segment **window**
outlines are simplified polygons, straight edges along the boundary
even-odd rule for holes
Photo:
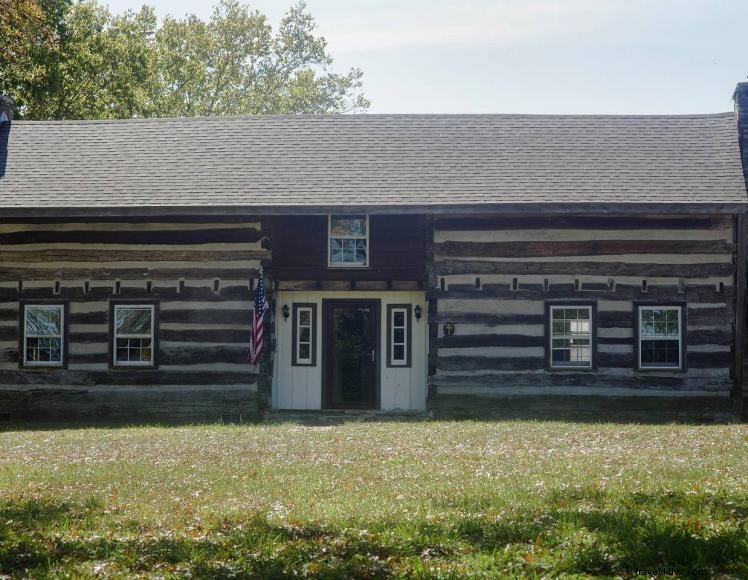
[[[367,216],[329,216],[329,235],[328,264],[332,267],[364,267],[369,265],[368,257],[369,221]]]
[[[155,304],[141,305],[120,305],[113,305],[113,366],[155,366],[155,322],[156,308]]]
[[[64,338],[65,308],[64,304],[23,304],[23,364],[27,366],[64,366]]]
[[[570,305],[556,305],[550,307],[550,367],[555,368],[592,368],[592,306]]]
[[[293,349],[292,366],[316,366],[316,304],[305,304],[295,303],[293,306],[293,314],[292,321],[293,325],[292,336]]]
[[[387,367],[411,367],[411,305],[388,305],[387,309],[388,323],[387,327],[388,347],[388,352]]]
[[[639,305],[638,310],[638,365],[640,369],[679,369],[683,367],[682,358],[682,306]]]

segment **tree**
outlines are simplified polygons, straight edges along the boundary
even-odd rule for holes
[[[53,60],[58,44],[64,16],[70,5],[70,0],[0,0],[0,93],[12,95],[17,104],[23,109],[27,103],[43,97],[52,78],[48,65]]]
[[[10,93],[18,105],[18,117],[34,119],[107,118],[212,115],[343,112],[364,110],[370,105],[361,92],[363,74],[357,68],[340,75],[330,70],[332,63],[324,38],[315,35],[316,24],[302,2],[289,9],[275,33],[264,15],[234,0],[220,0],[208,22],[191,15],[180,20],[167,15],[159,28],[153,9],[145,5],[138,13],[130,11],[115,16],[92,0],[69,5],[63,0],[17,0],[31,3],[40,8],[49,38],[50,49],[31,55],[29,63],[21,67],[23,74],[9,74],[13,59],[0,52],[0,92]],[[54,4],[59,12],[45,11],[44,7]],[[36,79],[29,82],[19,77]]]

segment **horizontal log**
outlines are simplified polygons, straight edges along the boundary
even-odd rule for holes
[[[84,229],[69,231],[26,231],[7,233],[0,233],[0,246],[4,246],[51,243],[110,244],[128,244],[133,245],[140,244],[191,245],[211,243],[253,243],[259,241],[263,236],[262,231],[252,228],[238,227],[234,229],[225,228],[211,229],[202,229],[166,230],[158,231],[133,228],[132,230],[104,230]]]
[[[177,278],[168,286],[159,286],[154,283],[151,292],[147,291],[144,280],[138,280],[142,287],[127,286],[133,281],[122,280],[120,294],[114,294],[112,287],[91,286],[89,294],[84,293],[83,287],[61,287],[59,294],[54,294],[52,282],[48,287],[36,288],[24,287],[20,297],[16,289],[6,288],[0,288],[0,301],[10,301],[42,299],[68,299],[74,302],[88,303],[106,300],[155,299],[166,301],[185,302],[183,301],[215,302],[245,300],[251,300],[255,292],[249,289],[249,279],[246,285],[236,286],[221,286],[220,291],[214,292],[210,287],[195,287],[187,286],[181,291],[177,291]],[[230,279],[235,280],[236,275]]]
[[[560,215],[512,216],[476,216],[454,217],[437,215],[433,224],[434,230],[462,230],[531,229],[650,229],[658,230],[665,229],[723,229],[733,226],[733,221],[730,216],[664,216],[646,217],[641,215],[633,216],[603,216],[599,215],[589,216]]]
[[[732,353],[728,351],[722,352],[688,352],[687,348],[686,363],[687,368],[732,368],[733,364],[733,357]],[[598,352],[596,362],[598,367],[613,368],[634,368],[634,353],[612,353]],[[641,372],[649,372],[656,373],[657,369],[647,370],[646,369]]]
[[[203,330],[199,329],[191,330],[176,330],[160,329],[159,336],[161,340],[169,341],[192,342],[197,342],[206,343],[205,348],[211,348],[211,343],[220,344],[226,343],[249,344],[250,334],[249,329],[245,330],[222,329],[214,330]]]
[[[165,365],[193,365],[211,363],[223,363],[242,364],[247,363],[248,345],[239,345],[237,346],[225,346],[187,347],[171,347],[167,348],[161,347],[159,355],[160,364]]]
[[[671,286],[648,285],[647,292],[641,292],[641,285],[634,286],[622,284],[616,284],[614,292],[610,292],[607,287],[594,290],[583,287],[582,290],[576,290],[573,284],[550,284],[547,291],[540,285],[520,284],[520,290],[512,290],[510,284],[482,284],[480,290],[473,284],[448,284],[446,290],[442,290],[438,287],[429,288],[427,294],[428,299],[465,298],[493,298],[510,300],[517,299],[575,299],[586,300],[597,298],[612,300],[672,300],[694,302],[724,302],[735,298],[735,286],[725,286],[723,292],[719,292],[715,285],[686,285],[683,293],[679,293],[676,281]]]
[[[261,375],[251,372],[249,365],[247,372],[221,371],[216,372],[206,371],[164,371],[156,369],[127,369],[121,368],[104,371],[89,371],[58,369],[46,369],[0,370],[0,385],[63,385],[76,386],[117,385],[232,385],[250,384],[257,381]]]
[[[729,391],[733,382],[730,378],[708,377],[691,377],[684,373],[674,376],[654,376],[644,372],[633,376],[611,376],[595,372],[548,371],[541,373],[514,373],[495,375],[478,374],[438,375],[430,378],[429,383],[438,387],[485,388],[512,388],[529,386],[536,387],[567,387],[578,386],[599,388],[600,394],[605,394],[606,388],[623,388],[639,390],[663,389],[668,390],[696,390]]]
[[[252,315],[249,307],[243,310],[229,309],[221,309],[217,308],[208,310],[187,309],[171,310],[161,310],[160,315],[161,323],[207,324],[217,325],[224,324],[250,324]]]
[[[235,279],[239,277],[254,277],[258,275],[258,269],[242,268],[225,269],[221,268],[148,268],[146,263],[143,267],[133,268],[56,268],[52,269],[24,268],[0,268],[0,279],[5,280],[37,281],[52,280],[94,280],[98,281],[107,280],[166,280],[193,279]]]
[[[0,263],[42,263],[65,262],[100,262],[104,263],[122,261],[136,261],[151,262],[155,261],[208,262],[259,260],[272,257],[270,251],[261,249],[219,250],[170,249],[158,250],[101,250],[72,247],[68,249],[40,249],[17,251],[0,251]]]
[[[496,370],[535,370],[544,368],[545,362],[543,358],[518,357],[494,357],[472,356],[437,356],[433,362],[438,369],[453,371]]]
[[[541,347],[545,345],[545,340],[543,336],[533,336],[510,334],[470,334],[472,335],[446,336],[437,339],[437,347],[442,348],[483,347]]]
[[[736,269],[734,264],[728,263],[700,264],[668,264],[612,262],[507,262],[482,260],[443,260],[428,265],[429,269],[438,275],[475,274],[552,275],[586,275],[660,277],[667,276],[690,278],[721,277],[734,275]]]
[[[463,312],[438,312],[429,314],[429,324],[439,324],[448,322],[459,323],[491,325],[510,324],[544,324],[546,317],[542,314],[492,313],[481,313],[465,311]]]
[[[503,242],[460,242],[450,241],[433,244],[430,250],[439,256],[462,257],[538,257],[595,256],[638,254],[722,254],[731,255],[736,249],[736,244],[720,240],[658,240],[655,244],[650,240],[592,240],[588,241],[573,241]]]
[[[233,421],[258,419],[261,415],[262,399],[251,386],[204,386],[172,388],[149,385],[140,388],[123,387],[107,388],[97,387],[72,389],[49,387],[20,390],[0,390],[0,409],[10,420],[31,422],[48,421],[68,422],[72,420],[81,421],[172,423],[176,422],[215,421],[228,418]]]
[[[715,421],[734,420],[737,416],[732,402],[724,397],[693,396],[665,397],[639,396],[614,397],[598,396],[574,396],[570,395],[551,397],[546,395],[480,396],[439,394],[437,389],[437,394],[429,403],[428,408],[435,418],[552,418],[557,419],[566,417],[592,419],[596,421],[607,420],[617,422],[628,420],[639,422],[655,421],[659,422],[678,419],[690,421],[698,420]]]

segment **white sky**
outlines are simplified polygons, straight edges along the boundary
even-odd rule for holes
[[[358,65],[364,72],[365,93],[372,101],[371,113],[595,113],[626,114],[719,112],[732,109],[731,95],[735,84],[748,76],[748,0],[424,0],[307,0],[307,6],[328,42],[337,71]],[[198,0],[149,0],[159,14],[210,16],[212,3]],[[290,0],[255,0],[248,4],[266,14],[275,25],[290,5]],[[108,0],[113,12],[139,8],[143,0]]]

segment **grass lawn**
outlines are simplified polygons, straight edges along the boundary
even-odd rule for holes
[[[708,576],[748,577],[748,426],[628,425],[551,422],[430,422],[354,423],[331,427],[280,425],[165,427],[0,431],[0,576],[183,576],[222,578],[260,576],[376,577],[406,575],[425,577],[602,575],[631,577],[637,569],[707,570]]]

